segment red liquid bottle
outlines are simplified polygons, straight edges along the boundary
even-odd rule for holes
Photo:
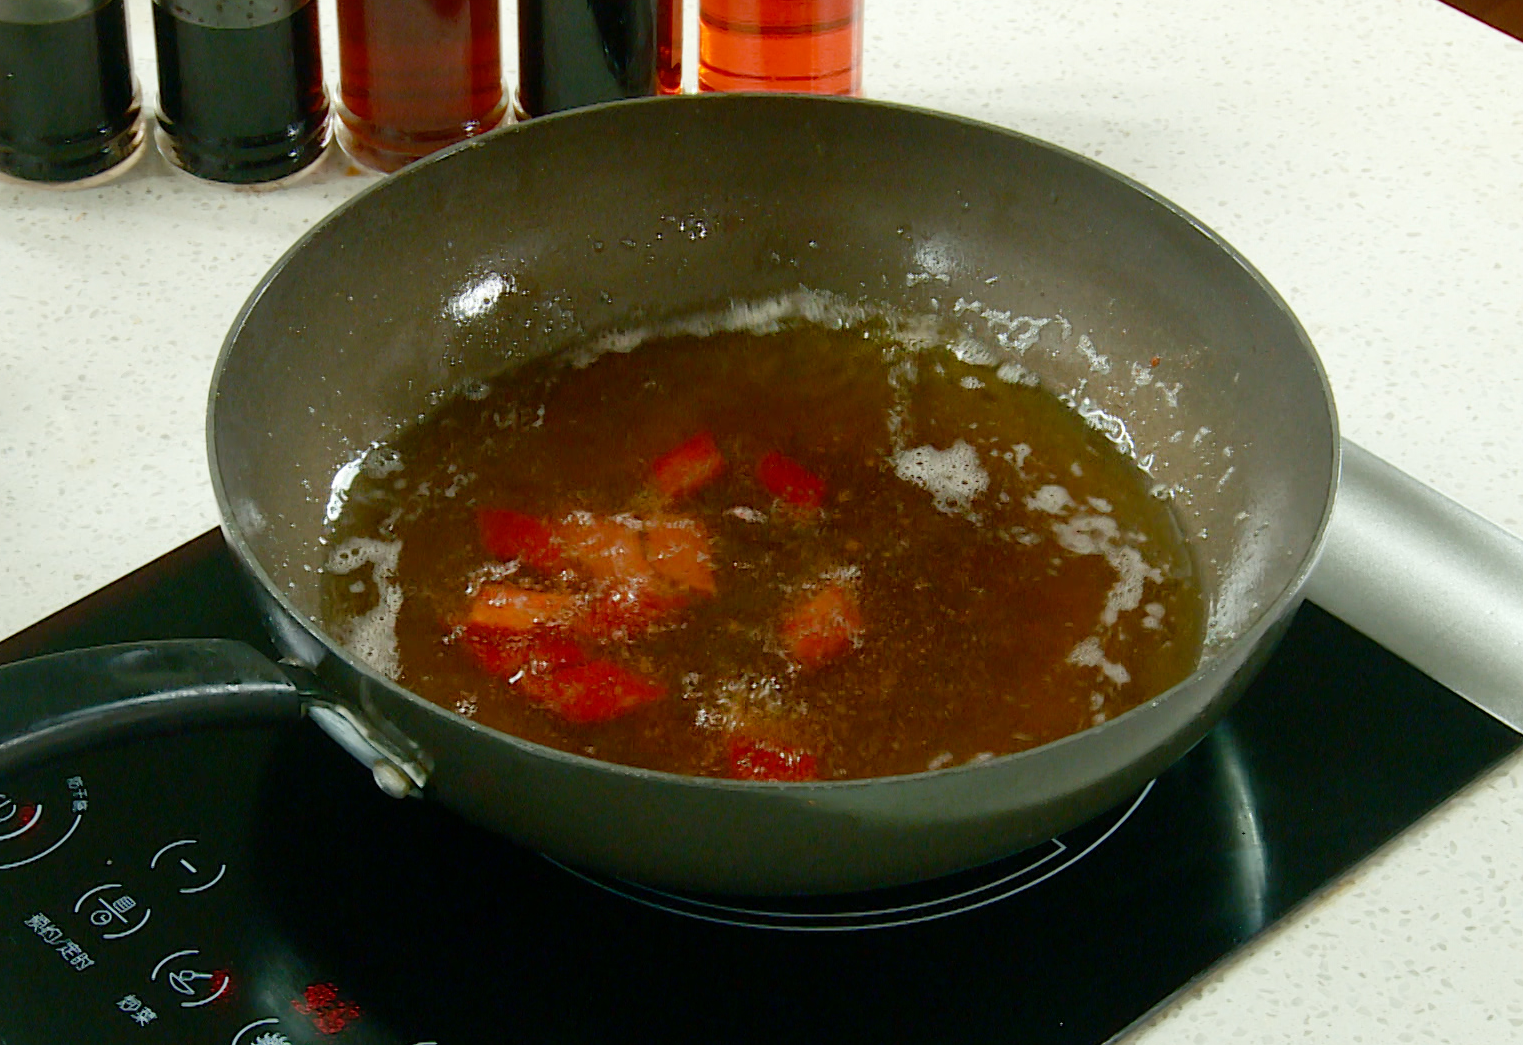
[[[861,36],[861,0],[699,0],[699,88],[703,91],[783,91],[851,95],[860,94]]]
[[[681,93],[683,37],[683,0],[659,0],[657,18],[657,62],[658,92],[662,95],[672,95]]]
[[[413,160],[497,126],[505,114],[499,29],[499,0],[337,0],[340,75],[338,108],[340,144],[359,162],[382,171],[394,171]]]

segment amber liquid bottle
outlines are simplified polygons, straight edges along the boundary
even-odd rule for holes
[[[499,29],[499,0],[337,0],[339,59],[339,136],[342,146],[359,162],[381,171],[393,171],[422,156],[495,127],[505,114]]]
[[[848,95],[860,94],[862,0],[699,0],[699,88],[703,91],[785,91]]]

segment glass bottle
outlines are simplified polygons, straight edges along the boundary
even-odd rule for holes
[[[683,20],[683,0],[658,0],[657,25],[657,69],[659,94],[674,95],[681,92],[682,84]]]
[[[105,174],[137,155],[143,138],[139,91],[132,71],[124,0],[0,0],[0,173],[45,184],[75,182]]]
[[[338,134],[342,145],[358,162],[382,171],[395,171],[410,161],[499,125],[506,112],[501,66],[498,0],[337,0],[339,62]]]
[[[860,94],[862,0],[699,0],[699,88],[703,91],[783,91],[851,95]]]
[[[329,108],[323,85],[317,0],[155,0],[152,5],[158,63],[160,147],[168,159],[190,173],[207,179],[235,183],[266,182],[287,177],[309,166],[322,154],[328,138]]]
[[[676,31],[677,57],[672,56],[673,33],[661,20],[681,17],[681,0],[519,0],[517,8],[520,78],[516,103],[520,116],[536,116],[595,103],[657,94],[663,88],[662,75],[672,75],[662,62],[676,62],[676,77],[680,87],[680,26]]]

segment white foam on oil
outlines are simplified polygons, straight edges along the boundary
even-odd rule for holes
[[[1077,349],[1085,358],[1092,372],[1103,374],[1109,373],[1111,369],[1109,357],[1099,353],[1090,337],[1085,334],[1080,336],[1077,345]]]
[[[366,449],[338,468],[330,485],[330,493],[324,511],[324,520],[329,526],[337,520],[347,500],[350,486],[360,474],[364,464]]]
[[[1206,626],[1205,644],[1208,651],[1234,641],[1257,615],[1261,606],[1260,595],[1266,588],[1266,580],[1275,550],[1267,538],[1265,528],[1259,527],[1242,534],[1233,547],[1230,562],[1222,572],[1219,588],[1211,599]]]
[[[1117,622],[1121,613],[1130,612],[1140,606],[1147,582],[1160,583],[1163,579],[1161,571],[1149,565],[1139,550],[1124,541],[1116,520],[1107,515],[1082,513],[1064,521],[1054,521],[1052,528],[1059,545],[1070,552],[1080,555],[1101,555],[1117,574],[1117,580],[1108,591],[1101,617],[1101,624],[1108,628]]]
[[[1121,452],[1128,457],[1136,459],[1136,446],[1124,419],[1118,415],[1109,413],[1087,397],[1081,397],[1069,404],[1088,425],[1101,433]]]
[[[967,513],[973,502],[989,487],[989,475],[980,462],[977,449],[959,438],[948,450],[939,450],[927,444],[898,452],[893,459],[896,476],[931,493],[937,510],[947,514]]]
[[[1055,515],[1061,515],[1074,506],[1074,501],[1066,488],[1060,485],[1049,484],[1041,487],[1033,494],[1024,499],[1024,503],[1028,509]]]
[[[1086,667],[1098,668],[1104,676],[1117,685],[1124,685],[1130,681],[1130,674],[1124,666],[1106,658],[1098,637],[1092,636],[1083,640],[1073,648],[1066,659],[1069,664]]]
[[[724,309],[634,328],[613,330],[601,335],[570,355],[571,364],[582,369],[608,353],[627,353],[649,340],[659,337],[685,336],[704,337],[719,333],[771,334],[800,323],[808,323],[832,329],[848,329],[875,317],[888,318],[886,310],[875,310],[831,293],[802,289],[759,301],[733,302]]]
[[[334,549],[325,568],[328,573],[347,575],[367,565],[371,566],[371,578],[377,590],[376,602],[369,611],[339,625],[334,631],[342,644],[376,670],[395,680],[400,674],[400,661],[396,633],[396,622],[403,600],[402,588],[395,577],[402,541],[383,541],[352,536]]]
[[[331,525],[336,521],[349,497],[350,490],[355,480],[362,474],[378,480],[404,469],[404,462],[396,450],[378,443],[371,443],[338,468],[330,484],[330,490],[324,513],[325,522]]]

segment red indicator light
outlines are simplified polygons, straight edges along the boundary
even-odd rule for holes
[[[235,984],[228,969],[217,969],[212,972],[209,984],[209,991],[219,1005],[224,1003],[235,994]]]
[[[358,1005],[340,997],[335,985],[327,982],[311,984],[304,991],[302,997],[293,1001],[292,1005],[295,1011],[309,1017],[317,1030],[324,1035],[338,1034],[350,1023],[361,1018],[362,1012]]]
[[[38,816],[38,809],[36,805],[29,804],[22,806],[19,810],[21,828],[30,827],[33,822]]]

